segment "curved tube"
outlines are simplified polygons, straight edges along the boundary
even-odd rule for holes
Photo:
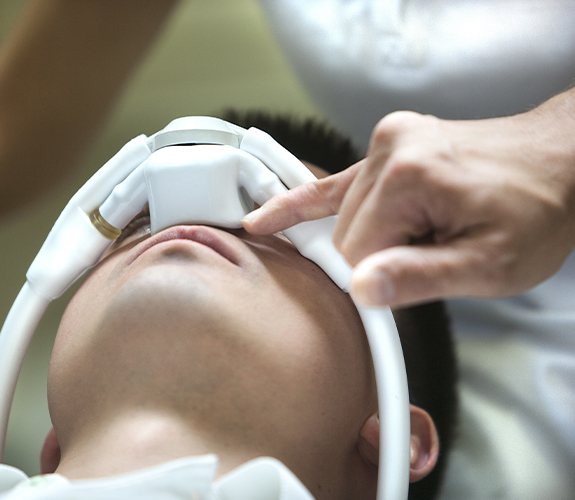
[[[356,304],[368,338],[376,376],[380,424],[378,500],[404,499],[408,498],[410,455],[409,457],[410,425],[408,386],[402,347],[390,308],[368,308]]]
[[[10,409],[17,381],[26,351],[36,328],[49,303],[48,300],[35,293],[28,283],[25,283],[18,295],[7,317],[0,333],[0,461],[3,460],[5,441]]]

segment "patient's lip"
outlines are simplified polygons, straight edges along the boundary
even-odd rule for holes
[[[210,248],[232,263],[238,266],[240,265],[240,259],[237,251],[232,246],[225,236],[225,232],[206,226],[189,226],[181,225],[168,228],[145,240],[135,247],[135,251],[129,263],[132,262],[145,252],[156,245],[165,242],[175,240],[187,240],[195,242]]]

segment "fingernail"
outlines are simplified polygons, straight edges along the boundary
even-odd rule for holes
[[[371,265],[363,265],[360,263],[356,268],[353,273],[351,294],[355,300],[365,305],[376,306],[382,306],[390,304],[393,300],[395,296],[395,289],[391,281],[387,272]]]
[[[253,224],[255,220],[259,218],[261,214],[261,207],[245,215],[242,219],[242,223],[244,223]]]

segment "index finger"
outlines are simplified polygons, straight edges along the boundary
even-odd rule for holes
[[[317,219],[336,214],[339,210],[342,201],[362,162],[362,160],[343,171],[320,180],[299,186],[285,193],[274,197],[259,208],[246,215],[242,221],[244,228],[249,232],[255,234],[272,234],[290,227],[301,222]]]

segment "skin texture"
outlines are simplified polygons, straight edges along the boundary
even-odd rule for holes
[[[575,124],[575,90],[569,90],[527,113],[511,117],[474,121],[447,121],[410,112],[393,113],[382,119],[373,132],[367,158],[343,172],[300,188],[270,201],[244,221],[244,228],[255,234],[264,234],[284,229],[298,222],[339,213],[338,223],[334,235],[334,243],[354,268],[353,295],[362,302],[374,305],[406,305],[436,298],[471,295],[484,297],[510,295],[527,289],[555,273],[574,246],[575,234],[571,227],[575,218],[575,141],[571,132]]]

